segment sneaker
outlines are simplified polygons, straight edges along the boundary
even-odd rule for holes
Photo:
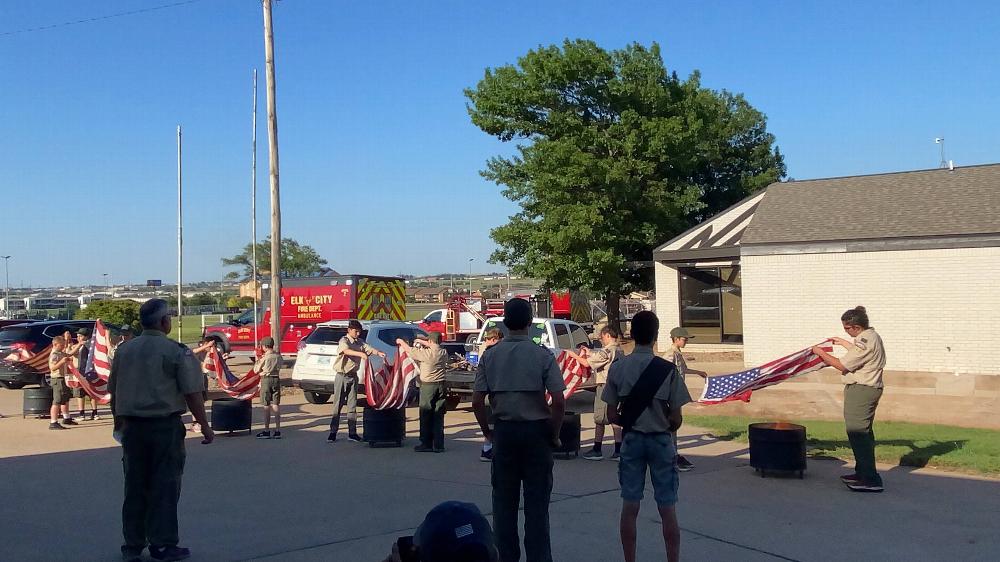
[[[271,439],[272,437],[271,432],[266,430],[258,433],[254,436],[258,439]]]
[[[443,453],[447,450],[443,447],[434,447],[433,450],[434,453]]]
[[[611,454],[610,459],[613,461],[620,461],[621,456],[620,452],[616,451]]]
[[[593,461],[600,461],[604,459],[603,453],[599,450],[594,449],[582,455],[582,458]]]
[[[360,443],[363,442],[362,437],[355,433],[353,434],[349,434],[348,439],[351,441]]]
[[[482,462],[491,462],[493,458],[493,448],[481,451],[480,460]]]
[[[62,424],[66,426],[74,426],[79,425],[76,421],[71,418],[65,418],[62,420]]]
[[[880,493],[884,491],[883,485],[873,484],[869,484],[859,481],[855,481],[846,483],[848,488],[852,491],[857,492]]]
[[[101,417],[97,414],[96,410],[95,412],[92,412],[89,418],[90,421],[97,421],[101,420]]]
[[[275,439],[280,439],[282,438],[281,433],[281,431],[275,431],[272,438]]]
[[[150,555],[153,559],[167,562],[183,560],[189,558],[191,554],[189,549],[175,546],[157,547],[150,546],[149,551]]]
[[[67,429],[67,428],[57,422],[51,422],[49,425],[49,429],[52,430],[63,430]]]
[[[851,473],[853,474],[844,475],[840,477],[841,481],[845,483],[851,483],[860,481],[860,477],[855,473]]]
[[[686,472],[692,470],[695,466],[683,456],[678,454],[677,459],[677,467],[679,472]]]
[[[414,447],[414,451],[419,453],[426,452],[434,452],[434,449],[432,447],[428,447],[423,445],[418,445]]]
[[[327,438],[327,443],[331,444],[336,442],[337,438],[336,433],[330,432]]]

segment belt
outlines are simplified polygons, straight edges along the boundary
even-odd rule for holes
[[[263,375],[262,378],[279,378],[279,375]]]

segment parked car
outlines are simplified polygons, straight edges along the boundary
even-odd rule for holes
[[[299,343],[299,349],[292,373],[293,385],[302,389],[308,403],[319,404],[328,402],[334,391],[334,373],[333,366],[338,356],[337,349],[339,341],[347,334],[348,320],[337,320],[318,324],[312,332]],[[396,339],[400,338],[412,343],[416,336],[427,336],[427,332],[413,324],[399,321],[375,320],[361,322],[363,329],[361,336],[368,344],[391,357],[396,353]],[[376,355],[369,358],[373,369],[380,369],[384,361]],[[361,379],[359,387],[363,387],[364,381]]]
[[[93,330],[95,320],[57,320],[26,323],[10,325],[0,329],[0,385],[8,389],[19,389],[31,384],[44,385],[48,374],[48,358],[51,351],[51,343],[54,336],[61,335],[68,330],[72,332],[85,327]]]

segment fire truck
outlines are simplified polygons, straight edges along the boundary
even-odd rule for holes
[[[331,320],[405,320],[405,286],[402,278],[359,275],[345,275],[329,277],[289,278],[282,281],[280,307],[282,335],[279,350],[285,359],[294,359],[299,342],[315,329],[316,324]],[[271,308],[258,310],[256,326],[252,309],[227,323],[204,327],[203,337],[212,339],[223,352],[236,356],[254,356],[259,340],[271,334]],[[264,294],[263,302],[268,302],[269,296]]]

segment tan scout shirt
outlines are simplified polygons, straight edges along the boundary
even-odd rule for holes
[[[64,363],[62,366],[56,369],[52,367],[59,361],[68,355],[63,352],[53,350],[50,354],[48,361],[51,379],[61,379],[65,378],[68,371],[68,365]]]
[[[281,356],[275,350],[268,350],[256,361],[253,367],[253,371],[262,377],[267,376],[279,377],[281,362]]]
[[[488,349],[480,359],[474,384],[474,391],[487,393],[496,419],[506,421],[528,421],[547,420],[552,416],[545,397],[546,391],[553,394],[562,393],[565,387],[561,372],[552,353],[522,335],[507,337]]]
[[[587,361],[595,377],[595,384],[605,384],[607,381],[608,372],[612,363],[620,352],[617,344],[613,344],[605,348],[601,348],[590,352],[587,357]]]
[[[377,352],[374,348],[361,339],[352,339],[348,336],[343,336],[339,342],[337,352],[339,355],[334,365],[335,372],[346,374],[352,374],[356,375],[361,365],[361,360],[356,357],[346,355],[342,352],[349,349],[359,352],[362,352],[369,356],[373,355]]]
[[[448,365],[448,353],[438,345],[432,343],[427,347],[411,347],[410,356],[420,364],[420,381],[427,383],[439,383],[445,381],[445,375]]]
[[[166,337],[163,332],[147,329],[139,336],[121,345],[112,364],[108,385],[112,398],[112,411],[115,416],[164,417],[186,411],[185,395],[204,392],[205,388],[204,379],[199,365],[191,349]]]
[[[684,359],[683,352],[677,347],[675,345],[671,345],[666,355],[665,359],[674,363],[677,368],[679,373],[683,376],[686,374],[687,370],[686,360]]]
[[[662,433],[670,431],[668,417],[671,409],[677,410],[692,400],[680,372],[676,372],[665,380],[656,393],[651,404],[638,418],[633,427],[635,431],[647,433]],[[652,346],[636,346],[632,354],[618,360],[611,366],[607,383],[604,388],[602,399],[611,408],[617,409],[620,403],[627,397],[645,369],[654,357]]]
[[[844,384],[860,384],[883,389],[883,371],[886,361],[885,353],[882,341],[880,337],[873,328],[868,328],[860,333],[854,340],[854,345],[840,361],[848,371],[844,376]]]

